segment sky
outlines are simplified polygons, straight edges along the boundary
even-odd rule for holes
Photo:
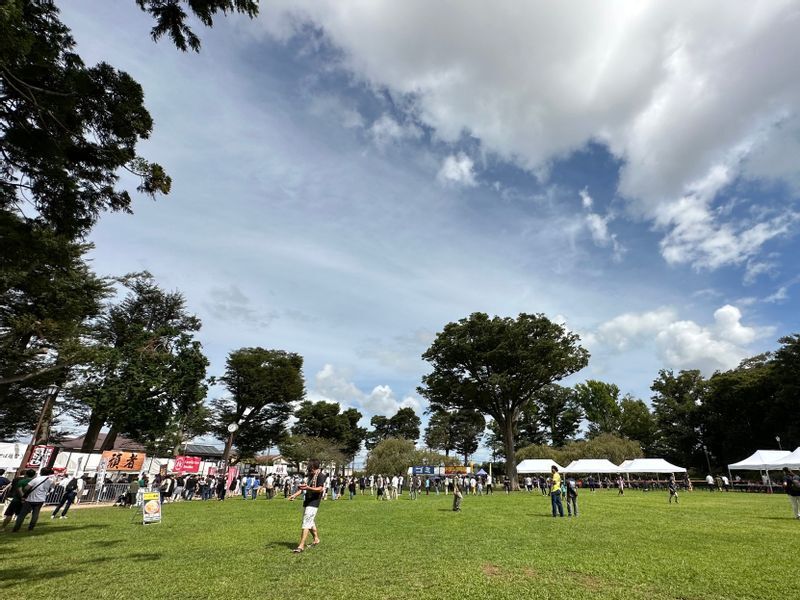
[[[133,215],[104,214],[92,234],[94,270],[108,276],[148,269],[164,287],[181,290],[204,325],[199,335],[216,376],[222,373],[227,352],[247,345],[283,349],[303,355],[308,399],[336,401],[369,417],[411,406],[424,419],[425,402],[415,390],[428,369],[420,357],[443,326],[477,311],[503,316],[540,312],[578,334],[592,355],[588,366],[562,383],[601,379],[647,401],[659,369],[700,369],[707,375],[735,367],[743,358],[777,348],[780,336],[798,332],[800,196],[800,35],[800,2],[775,0],[746,2],[546,2],[270,0],[254,21],[238,15],[215,19],[213,30],[194,23],[202,41],[201,53],[181,53],[167,40],[150,40],[151,19],[131,1],[73,0],[59,3],[63,19],[73,30],[78,52],[89,65],[103,60],[131,74],[144,88],[146,105],[154,119],[153,135],[139,146],[142,155],[163,165],[174,180],[169,197],[135,199]]]

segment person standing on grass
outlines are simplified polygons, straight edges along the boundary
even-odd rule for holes
[[[325,485],[326,476],[321,471],[319,461],[313,458],[309,463],[308,483],[300,484],[298,491],[288,498],[292,501],[303,492],[305,492],[303,504],[304,510],[302,524],[302,532],[300,542],[293,552],[299,553],[304,551],[309,533],[313,535],[312,545],[315,546],[320,543],[319,532],[315,522],[315,518],[319,507]]]
[[[618,496],[620,496],[624,495],[624,491],[625,483],[623,478],[622,475],[619,475],[617,481],[618,492]]]
[[[676,505],[678,502],[678,498],[677,485],[676,480],[674,474],[670,474],[668,483],[669,497],[669,503],[671,504],[674,496]]]
[[[353,477],[351,477],[348,484],[349,498],[351,501],[356,495],[356,479]]]
[[[578,516],[577,498],[578,494],[577,488],[577,484],[574,478],[570,476],[567,480],[566,487],[566,497],[568,516]]]
[[[552,475],[550,491],[552,514],[553,517],[559,516],[563,518],[564,516],[563,506],[561,498],[561,477],[556,466],[554,464],[551,468]]]
[[[709,492],[714,491],[715,487],[715,483],[714,478],[711,474],[708,474],[705,479]]]
[[[461,484],[458,478],[454,478],[453,499],[453,512],[461,512],[461,504],[463,497]]]
[[[792,507],[793,517],[800,520],[800,475],[795,473],[787,467],[784,467],[783,471],[784,475],[783,480],[783,487],[789,498]]]
[[[41,469],[39,477],[32,478],[23,489],[23,502],[22,507],[17,517],[16,522],[12,531],[17,533],[20,529],[26,516],[30,513],[31,519],[28,527],[28,531],[32,531],[38,521],[39,513],[54,482],[52,478],[53,469],[46,467]]]

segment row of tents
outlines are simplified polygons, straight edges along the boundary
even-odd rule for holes
[[[662,458],[639,458],[641,459],[626,460],[620,465],[616,465],[607,459],[581,459],[572,461],[567,467],[563,467],[551,459],[527,459],[520,462],[517,467],[517,473],[522,474],[537,474],[550,473],[553,466],[557,467],[560,472],[582,474],[611,474],[634,473],[685,473],[686,469],[672,464]]]
[[[624,461],[620,465],[616,465],[607,459],[580,459],[571,462],[567,467],[563,467],[551,459],[527,459],[520,462],[517,467],[517,473],[522,474],[539,474],[550,473],[552,466],[556,466],[560,472],[580,474],[652,474],[685,473],[687,469],[672,464],[662,458],[640,458]],[[800,446],[794,452],[779,450],[758,450],[751,456],[741,461],[728,465],[729,470],[755,470],[760,471],[779,470],[785,467],[792,468],[800,468]]]

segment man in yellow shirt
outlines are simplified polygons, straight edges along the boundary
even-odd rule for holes
[[[558,471],[558,467],[554,465],[551,468],[552,475],[551,476],[551,487],[550,491],[552,510],[552,516],[555,517],[557,516],[564,517],[564,513],[561,496],[561,477]]]

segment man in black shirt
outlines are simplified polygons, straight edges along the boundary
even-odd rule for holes
[[[313,458],[309,463],[308,468],[308,483],[303,483],[299,485],[297,492],[288,498],[292,501],[302,493],[305,492],[303,505],[304,509],[302,525],[302,533],[300,543],[292,552],[299,553],[304,551],[309,531],[313,536],[312,546],[318,545],[320,541],[319,537],[319,533],[315,523],[315,517],[318,510],[325,486],[326,475],[321,472],[319,461]]]

